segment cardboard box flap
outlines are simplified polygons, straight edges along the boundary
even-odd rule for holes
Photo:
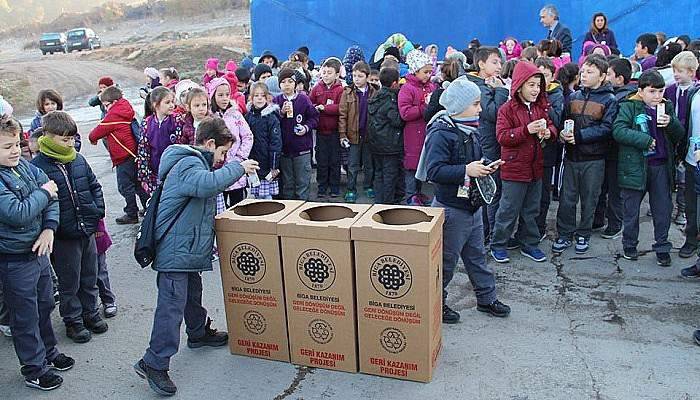
[[[274,234],[278,234],[277,224],[288,215],[305,203],[304,202],[292,200],[288,201],[246,199],[216,216],[216,230],[220,232],[240,232],[251,233]]]
[[[370,205],[358,204],[307,203],[297,209],[282,220],[278,225],[278,232],[280,236],[350,241],[350,228],[370,207]]]
[[[392,243],[424,245],[429,242],[430,238],[441,231],[444,220],[444,210],[441,208],[385,205],[375,205],[360,218],[352,227],[351,234],[352,240],[360,240],[378,242],[388,242]]]

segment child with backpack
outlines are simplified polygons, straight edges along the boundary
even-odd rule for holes
[[[279,106],[269,101],[271,96],[265,82],[256,82],[251,86],[250,93],[251,103],[248,107],[249,111],[245,118],[254,136],[253,145],[248,158],[258,161],[260,168],[258,172],[260,180],[260,186],[251,188],[251,194],[257,199],[270,199],[279,194],[279,161],[282,150],[282,139],[280,125]]]
[[[144,209],[148,196],[139,183],[137,177],[136,157],[137,149],[137,140],[132,130],[135,113],[130,103],[124,98],[121,90],[115,86],[111,86],[104,89],[100,95],[100,99],[107,111],[103,120],[90,132],[89,139],[92,144],[96,145],[98,140],[106,139],[110,156],[116,171],[118,191],[125,200],[124,215],[116,219],[116,224],[135,224],[139,222],[138,214],[139,210],[136,198],[139,198]]]

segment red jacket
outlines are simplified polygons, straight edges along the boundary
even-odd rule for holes
[[[557,130],[554,124],[548,116],[549,106],[546,95],[546,85],[540,72],[534,64],[527,62],[520,62],[516,65],[513,75],[511,91],[511,99],[498,109],[496,128],[497,139],[501,147],[501,159],[506,162],[500,167],[501,179],[509,181],[526,182],[532,182],[542,178],[544,154],[542,144],[555,147]],[[530,110],[521,100],[517,92],[524,83],[533,76],[538,74],[541,76],[541,90],[535,102],[530,105]],[[550,139],[541,143],[537,136],[529,133],[527,126],[530,122],[542,119],[546,119],[548,128],[551,134]]]
[[[322,134],[329,134],[338,131],[339,105],[343,91],[343,87],[338,79],[329,87],[321,80],[313,87],[309,96],[313,105],[324,105],[324,110],[320,112],[320,117],[317,131]]]
[[[131,130],[131,123],[135,114],[131,105],[126,99],[122,98],[114,103],[110,108],[102,121],[89,133],[89,140],[94,143],[103,138],[106,138],[108,145],[108,149],[114,166],[120,165],[131,157],[135,157],[137,150],[137,144]]]

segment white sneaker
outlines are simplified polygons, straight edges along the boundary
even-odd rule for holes
[[[12,335],[10,327],[6,325],[0,325],[0,331],[4,336],[8,337],[12,337]]]

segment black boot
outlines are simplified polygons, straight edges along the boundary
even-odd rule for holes
[[[87,329],[93,333],[99,334],[104,333],[108,330],[108,324],[98,315],[94,316],[96,317],[90,318],[84,318],[84,324]]]
[[[151,389],[161,396],[172,396],[177,393],[177,388],[174,383],[170,378],[167,370],[157,370],[150,367],[141,358],[134,366],[136,373],[142,378],[147,380]]]
[[[485,305],[477,304],[477,310],[481,312],[485,312],[497,317],[506,317],[509,315],[511,310],[510,307],[502,303],[498,300],[495,300],[493,303]]]
[[[453,310],[448,306],[445,304],[443,304],[442,322],[446,324],[455,324],[459,322],[460,318],[460,314],[457,312]]]
[[[81,323],[77,323],[75,324],[70,324],[66,326],[66,334],[68,338],[72,339],[76,343],[80,343],[78,344],[89,342],[91,339],[91,332],[85,328],[85,326]]]
[[[207,318],[207,322],[205,326],[205,333],[202,337],[198,338],[192,338],[188,337],[187,344],[189,348],[197,348],[205,346],[218,347],[226,345],[228,341],[228,334],[225,332],[218,332],[217,330],[210,327],[212,320],[209,318]]]
[[[138,216],[134,216],[124,215],[122,217],[118,217],[115,221],[118,225],[137,224],[139,223],[139,219]]]

